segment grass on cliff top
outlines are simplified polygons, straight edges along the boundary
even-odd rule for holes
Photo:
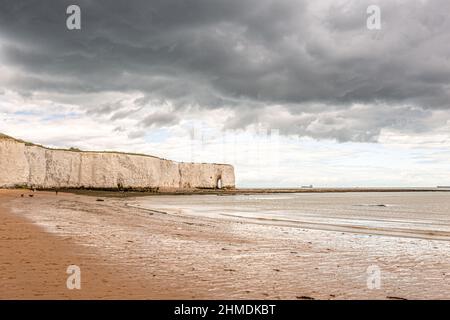
[[[0,133],[0,139],[7,139],[22,143],[25,143],[27,145],[35,145],[35,144],[19,139],[6,135],[2,133]]]
[[[138,153],[132,153],[116,151],[87,151],[72,147],[67,149],[68,148],[52,148],[37,144],[26,141],[9,136],[2,133],[0,133],[0,140],[3,139],[8,139],[21,143],[23,143],[27,146],[34,146],[43,148],[48,150],[63,151],[79,152],[88,153],[96,153],[117,154],[139,156],[141,156],[148,157],[157,159],[170,161],[172,161],[167,159],[151,155]],[[210,163],[213,164],[218,164],[216,163]],[[201,164],[205,164],[207,163],[203,163]],[[184,162],[179,162],[182,163]]]

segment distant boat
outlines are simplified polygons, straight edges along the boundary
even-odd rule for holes
[[[313,188],[313,185],[309,185],[305,186],[306,185],[300,187],[303,188]]]

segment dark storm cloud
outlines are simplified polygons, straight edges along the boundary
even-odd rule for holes
[[[152,113],[150,101],[168,102],[180,112],[193,105],[200,109],[217,108],[230,108],[234,115],[225,122],[226,128],[241,128],[257,121],[264,121],[284,132],[323,138],[335,138],[341,141],[375,141],[382,128],[405,128],[413,131],[428,130],[431,123],[422,121],[432,110],[449,109],[450,57],[450,24],[447,14],[450,10],[450,2],[443,0],[410,2],[400,1],[378,1],[382,14],[382,31],[369,31],[366,27],[366,9],[370,1],[333,1],[273,0],[247,0],[75,1],[82,9],[82,31],[68,31],[65,27],[66,7],[74,1],[37,1],[3,0],[0,5],[0,60],[17,70],[14,76],[4,80],[4,86],[22,93],[55,92],[71,95],[107,92],[139,92],[143,97],[135,100],[136,110],[147,107],[151,113],[140,124],[150,126],[172,124],[182,117],[170,117],[169,113]],[[108,114],[112,120],[128,116],[121,103],[100,105],[90,112],[94,114]],[[283,116],[274,114],[272,106],[281,106],[285,112]],[[354,104],[371,106],[354,110]]]

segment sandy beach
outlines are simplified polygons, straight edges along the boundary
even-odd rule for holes
[[[0,299],[40,299],[45,298],[68,299],[348,299],[445,299],[450,297],[450,243],[445,230],[440,230],[442,239],[361,233],[350,230],[322,230],[305,226],[278,225],[239,219],[225,219],[203,215],[187,214],[181,210],[158,210],[162,203],[169,204],[174,201],[191,201],[172,195],[165,199],[157,196],[144,198],[156,208],[142,207],[142,198],[116,198],[52,192],[20,190],[0,190],[0,261]],[[81,290],[67,290],[66,285],[66,267],[73,264],[81,268]],[[381,269],[381,286],[378,290],[367,287],[367,268],[374,265]]]
[[[24,217],[12,213],[10,205],[12,201],[22,194],[28,197],[32,192],[1,190],[0,195],[0,213],[1,217],[0,236],[0,276],[1,282],[0,299],[101,299],[105,298],[110,299],[123,297],[122,293],[123,285],[117,276],[113,274],[113,269],[107,267],[105,261],[97,256],[95,252],[88,250],[68,236],[67,237],[55,235],[48,232],[43,228]],[[77,263],[82,269],[82,290],[68,290],[66,286],[67,277],[66,270],[68,266]],[[139,295],[139,287],[132,288],[133,283],[129,282],[127,286],[130,298]],[[40,210],[36,206],[35,210]]]

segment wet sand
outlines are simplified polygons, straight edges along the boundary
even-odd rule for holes
[[[96,197],[64,193],[35,192],[32,199],[22,190],[0,192],[0,277],[2,282],[0,299],[70,298],[205,299],[403,299],[450,298],[450,241],[387,236],[254,223],[240,220],[219,219],[205,216],[197,216],[140,208],[133,205],[134,198],[124,199],[102,197],[100,202]],[[82,273],[82,290],[69,290],[65,287],[67,275],[65,271],[69,264],[79,265]],[[381,288],[372,290],[367,287],[367,267],[377,265],[381,271]]]
[[[82,256],[87,272],[83,275],[91,285],[88,296],[92,297],[99,296],[107,296],[107,290],[103,284],[103,294],[95,294],[92,289],[99,286],[96,270],[89,267],[95,261],[94,257],[72,243],[68,237],[59,237],[46,232],[41,228],[25,218],[11,213],[8,207],[9,202],[18,196],[17,192],[3,190],[0,194],[0,213],[1,217],[0,238],[0,270],[1,288],[0,297],[4,299],[15,298],[24,299],[49,298],[74,298],[79,297],[79,292],[67,290],[65,269]]]
[[[64,235],[52,233],[23,215],[12,213],[12,206],[24,204],[31,213],[40,210],[39,203],[45,201],[53,202],[54,193],[32,192],[21,190],[0,190],[0,299],[148,299],[168,299],[175,293],[165,290],[164,281],[154,281],[133,273],[127,268],[128,264],[112,264],[110,260],[103,258],[97,251],[86,248],[77,236]],[[68,290],[66,283],[68,275],[66,271],[69,265],[78,265],[81,270],[81,290]],[[179,298],[190,298],[180,294]],[[33,194],[33,198],[28,197]]]

